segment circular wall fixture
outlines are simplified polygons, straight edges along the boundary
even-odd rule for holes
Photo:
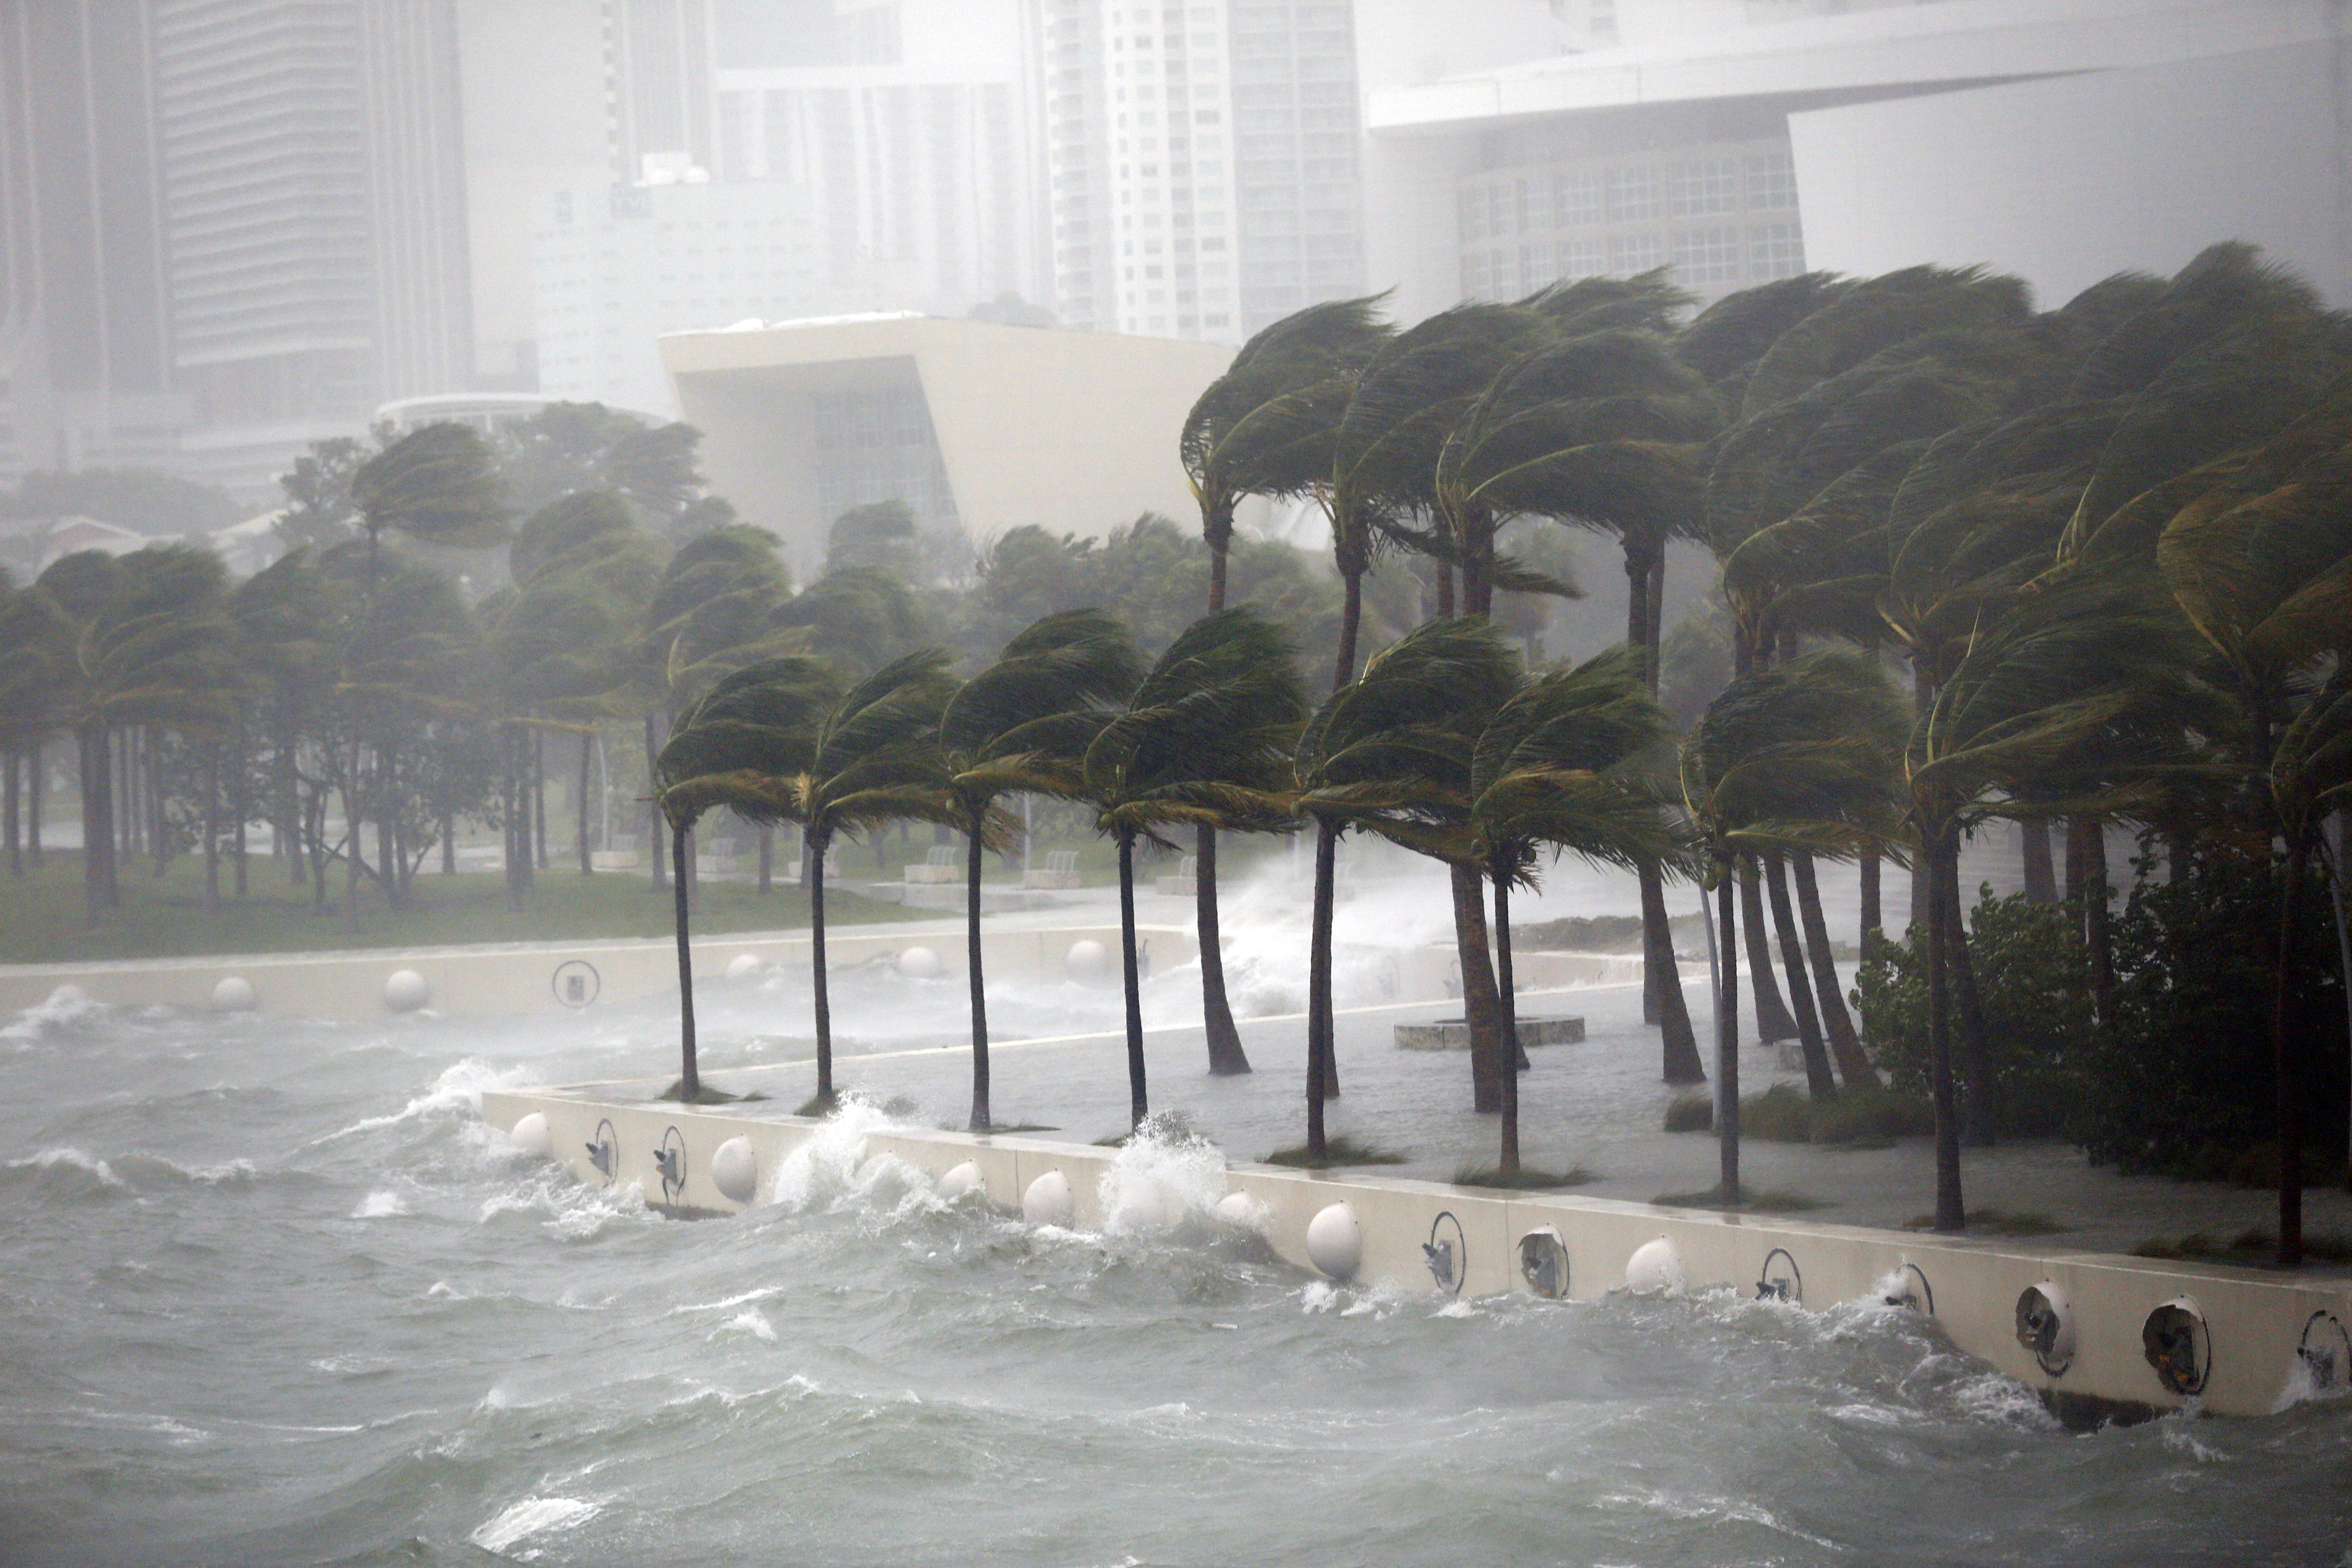
[[[572,960],[560,964],[553,972],[551,984],[555,998],[562,1006],[574,1009],[584,1008],[594,1002],[601,988],[601,978],[595,968],[585,961]]]
[[[1056,1168],[1044,1173],[1033,1180],[1024,1191],[1021,1205],[1024,1220],[1032,1225],[1070,1228],[1075,1216],[1074,1196],[1067,1178]]]
[[[1517,1247],[1519,1272],[1533,1294],[1545,1300],[1565,1300],[1570,1292],[1570,1260],[1565,1246],[1556,1228],[1547,1225],[1520,1237]]]
[[[1080,939],[1071,944],[1066,955],[1065,969],[1069,978],[1081,984],[1094,984],[1104,980],[1109,973],[1110,965],[1108,951],[1102,942],[1092,939]]]
[[[944,970],[939,953],[929,946],[914,945],[903,950],[897,957],[896,967],[899,974],[909,979],[926,980],[939,977]]]
[[[1625,1271],[1625,1288],[1636,1295],[1661,1295],[1682,1289],[1685,1280],[1684,1266],[1672,1239],[1661,1236],[1637,1247],[1628,1259]]]
[[[1901,1265],[1883,1299],[1885,1306],[1923,1310],[1931,1317],[1936,1315],[1935,1299],[1931,1285],[1924,1272],[1914,1263],[1906,1261]]]
[[[2210,1331],[2201,1309],[2193,1298],[2182,1296],[2162,1303],[2149,1313],[2143,1326],[2143,1352],[2161,1384],[2171,1394],[2187,1396],[2201,1394],[2212,1368]]]
[[[724,1196],[736,1203],[749,1205],[756,1195],[759,1171],[757,1159],[748,1138],[739,1135],[725,1140],[713,1152],[709,1171],[712,1183]]]
[[[240,976],[228,976],[220,980],[211,992],[211,1005],[215,1012],[237,1012],[252,1010],[257,1005],[258,998],[256,989],[250,982]]]
[[[1466,1268],[1466,1240],[1458,1218],[1449,1211],[1441,1211],[1433,1221],[1430,1235],[1423,1247],[1425,1261],[1439,1291],[1449,1296],[1458,1297],[1463,1288]]]
[[[660,1179],[664,1205],[674,1205],[683,1194],[687,1180],[687,1152],[682,1133],[674,1123],[666,1129],[662,1141],[653,1154],[653,1163]]]
[[[945,1202],[956,1202],[976,1192],[984,1199],[986,1195],[986,1184],[984,1175],[976,1163],[968,1161],[952,1167],[940,1176],[937,1188],[938,1195]]]
[[[1306,1231],[1306,1245],[1310,1262],[1324,1274],[1339,1281],[1353,1278],[1361,1264],[1362,1237],[1360,1226],[1353,1208],[1344,1202],[1329,1205],[1313,1215]]]
[[[423,975],[413,969],[401,969],[392,973],[385,981],[383,994],[386,1008],[397,1013],[412,1012],[425,1007],[431,1000],[431,987]]]
[[[609,1119],[603,1119],[598,1124],[593,1141],[584,1145],[590,1163],[602,1174],[605,1185],[610,1185],[617,1172],[619,1163],[619,1147],[616,1131]]]
[[[518,1119],[509,1132],[509,1137],[520,1150],[534,1156],[544,1157],[551,1152],[552,1145],[551,1131],[544,1113],[531,1111]]]
[[[2076,1349],[2076,1325],[2067,1291],[2053,1281],[2045,1280],[2026,1289],[2017,1300],[2014,1311],[2017,1342],[2032,1352],[2041,1370],[2053,1376],[2063,1375],[2070,1364]]]
[[[1213,1205],[1213,1212],[1217,1218],[1230,1224],[1252,1230],[1262,1230],[1264,1216],[1263,1205],[1244,1191],[1235,1190],[1227,1194]]]
[[[2306,1321],[2297,1349],[2298,1358],[2305,1368],[2314,1393],[2328,1394],[2352,1384],[2352,1332],[2338,1315],[2323,1309],[2315,1310]]]
[[[1802,1299],[1802,1282],[1801,1272],[1792,1256],[1786,1248],[1776,1247],[1766,1255],[1757,1285],[1757,1299],[1801,1302]],[[1780,1260],[1780,1268],[1776,1272],[1775,1258]]]
[[[758,954],[748,952],[736,954],[729,963],[724,972],[726,979],[731,982],[741,982],[757,978],[762,975],[768,967],[767,962]]]

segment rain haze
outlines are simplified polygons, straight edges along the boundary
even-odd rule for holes
[[[2352,1563],[2352,27],[2343,0],[0,0],[0,1563],[1520,1564]]]

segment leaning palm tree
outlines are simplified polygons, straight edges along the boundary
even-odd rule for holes
[[[861,680],[815,717],[803,766],[778,772],[763,813],[800,825],[811,904],[812,973],[817,1072],[814,1107],[821,1113],[835,1106],[824,915],[824,859],[835,838],[904,819],[951,822],[949,806],[937,786],[939,721],[956,687],[950,671],[952,657],[945,649],[927,648],[898,658]]]
[[[372,597],[378,574],[382,534],[389,528],[425,542],[466,548],[486,548],[504,541],[508,515],[495,457],[481,436],[470,426],[445,421],[425,426],[393,443],[361,467],[352,477],[351,493],[366,542],[365,592]]]
[[[1460,826],[1472,795],[1471,758],[1477,735],[1519,688],[1518,663],[1498,633],[1485,620],[1450,617],[1425,622],[1368,662],[1362,674],[1326,700],[1306,723],[1293,756],[1294,808],[1315,826],[1316,837],[1308,971],[1307,1157],[1314,1163],[1326,1155],[1325,1110],[1332,1032],[1331,954],[1338,842],[1350,827],[1391,831],[1396,837]]]
[[[1738,1027],[1738,971],[1737,885],[1742,860],[1762,852],[1800,847],[1838,854],[1886,837],[1894,831],[1895,779],[1907,722],[1899,700],[1876,665],[1862,656],[1823,651],[1739,676],[1712,702],[1681,748],[1681,790],[1685,808],[1706,859],[1706,880],[1717,895],[1721,973],[1717,1015],[1716,1089],[1721,1197],[1727,1205],[1740,1202]]]
[[[1197,399],[1180,437],[1180,457],[1201,512],[1202,535],[1211,557],[1207,613],[1225,609],[1228,563],[1238,503],[1250,495],[1287,498],[1311,494],[1328,503],[1333,441],[1359,372],[1393,329],[1375,314],[1382,296],[1314,304],[1265,328],[1244,344],[1227,371]],[[1249,1072],[1226,994],[1221,950],[1215,828],[1202,827],[1195,835],[1196,924],[1201,951],[1204,1020],[1211,1072],[1222,1075]],[[1342,641],[1350,643],[1360,611],[1360,578],[1355,578],[1343,610]]]
[[[1125,699],[1139,676],[1139,659],[1123,626],[1098,609],[1079,609],[1047,616],[1013,637],[995,662],[959,687],[940,714],[936,761],[950,817],[967,839],[967,956],[972,1043],[971,1131],[983,1132],[991,1128],[990,1069],[981,924],[983,850],[1002,837],[996,804],[1006,794],[1026,791],[1062,793],[1067,788],[1068,767],[1087,737],[1094,709]]]
[[[763,660],[730,674],[688,707],[656,761],[655,798],[682,865],[688,852],[688,835],[702,813],[725,805],[757,821],[783,816],[778,780],[806,771],[814,760],[817,723],[840,696],[839,680],[829,665],[812,658],[792,656]],[[681,1071],[678,1098],[689,1105],[700,1100],[689,939],[689,887],[680,877],[673,889],[674,928],[681,997]]]
[[[1245,605],[1205,616],[1186,628],[1145,674],[1122,706],[1099,716],[1074,774],[1073,792],[1095,807],[1097,825],[1117,846],[1119,874],[1123,976],[1132,1124],[1139,1125],[1149,1110],[1143,1049],[1133,889],[1135,849],[1139,838],[1165,845],[1165,830],[1206,825],[1228,830],[1284,831],[1293,824],[1283,800],[1288,753],[1306,708],[1288,638],[1263,615]]]
[[[1630,870],[1670,866],[1683,847],[1641,765],[1666,734],[1666,721],[1643,678],[1638,656],[1622,645],[1576,668],[1528,679],[1484,728],[1471,757],[1467,845],[1494,892],[1494,920],[1506,1052],[1498,1170],[1506,1178],[1517,1173],[1520,1161],[1517,1058],[1518,1054],[1509,902],[1513,885],[1533,886],[1538,850],[1574,854],[1586,860]]]

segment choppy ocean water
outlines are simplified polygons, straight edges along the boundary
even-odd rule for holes
[[[1319,1284],[1203,1220],[1150,1237],[1029,1231],[885,1169],[857,1174],[850,1125],[780,1173],[779,1204],[733,1220],[676,1224],[517,1154],[474,1115],[482,1088],[648,1071],[666,1049],[659,1014],[509,1026],[425,1017],[331,1026],[57,1004],[0,1023],[0,1559],[8,1563],[619,1563],[1128,1564],[2341,1563],[2352,1543],[2352,1401],[2301,1405],[2263,1421],[2168,1420],[2080,1435],[2059,1429],[2027,1391],[1949,1352],[1914,1314],[1738,1300],[1441,1302]],[[720,1009],[715,1053],[758,1056]],[[1184,1152],[1168,1152],[1167,1189],[1184,1192]]]

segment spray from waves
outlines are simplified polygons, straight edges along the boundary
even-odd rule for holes
[[[549,1171],[541,1167],[484,1200],[477,1214],[477,1224],[490,1226],[510,1215],[537,1216],[545,1234],[562,1240],[588,1240],[618,1224],[656,1225],[663,1223],[659,1215],[646,1205],[641,1187],[633,1183],[601,1188],[584,1186],[572,1178],[568,1171]]]
[[[852,1094],[775,1168],[761,1199],[795,1214],[808,1209],[819,1197],[826,1194],[867,1195],[887,1180],[895,1188],[905,1188],[912,1169],[888,1156],[867,1160],[867,1137],[903,1130],[883,1107]]]
[[[18,1050],[26,1049],[67,1026],[106,1011],[77,985],[60,984],[44,1001],[22,1011],[13,1022],[0,1027],[0,1041],[5,1041]]]
[[[399,1112],[367,1117],[302,1144],[297,1152],[351,1137],[413,1121],[465,1118],[479,1120],[482,1093],[517,1088],[532,1081],[529,1068],[520,1066],[497,1067],[478,1058],[469,1057],[443,1069],[425,1093],[412,1098]]]
[[[1169,1229],[1188,1216],[1209,1214],[1226,1193],[1226,1162],[1220,1148],[1197,1133],[1181,1114],[1162,1113],[1150,1117],[1119,1150],[1099,1180],[1098,1194],[1106,1232],[1112,1235],[1143,1234]]]
[[[9,1161],[0,1167],[0,1176],[8,1186],[23,1184],[51,1190],[63,1196],[89,1196],[130,1190],[130,1184],[118,1175],[108,1160],[93,1156],[78,1148],[65,1146],[42,1149],[32,1155]]]
[[[412,1212],[409,1205],[399,1194],[387,1190],[376,1190],[369,1193],[354,1209],[350,1217],[362,1220],[404,1216]]]
[[[468,1540],[485,1551],[500,1553],[531,1537],[570,1531],[588,1521],[601,1511],[603,1504],[581,1499],[529,1496],[510,1505],[474,1531]]]

